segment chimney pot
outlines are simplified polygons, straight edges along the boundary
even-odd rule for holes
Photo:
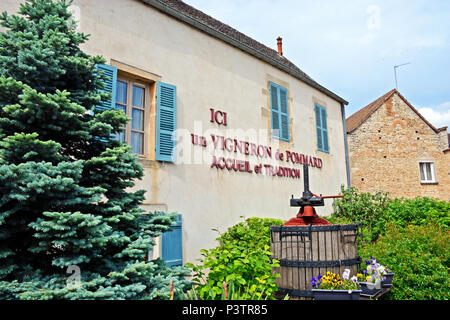
[[[282,44],[282,38],[280,37],[277,38],[278,54],[283,55]]]

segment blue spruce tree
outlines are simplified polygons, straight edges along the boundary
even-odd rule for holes
[[[106,62],[99,56],[88,56],[79,46],[88,40],[88,36],[78,32],[68,9],[71,1],[28,0],[20,6],[19,15],[1,14],[0,21],[6,31],[0,33],[0,299],[163,299],[169,297],[169,281],[173,281],[174,287],[186,291],[190,284],[185,278],[189,271],[184,267],[167,267],[162,260],[146,261],[146,255],[154,245],[154,238],[169,230],[177,215],[158,212],[144,214],[140,207],[144,199],[145,190],[129,191],[135,181],[143,177],[143,169],[129,147],[112,138],[129,120],[121,110],[99,110],[94,107],[110,99],[110,94],[102,92],[106,76],[95,67]],[[71,283],[68,271],[74,273],[80,281]]]

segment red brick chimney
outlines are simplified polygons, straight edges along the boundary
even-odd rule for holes
[[[283,38],[279,37],[277,39],[278,50],[278,54],[283,55],[282,46],[282,39]]]

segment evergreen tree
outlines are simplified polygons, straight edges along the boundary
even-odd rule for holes
[[[113,135],[130,120],[121,110],[99,110],[94,107],[110,99],[110,94],[103,92],[105,75],[98,71],[95,65],[105,63],[103,57],[86,55],[79,46],[88,40],[88,36],[76,31],[76,25],[68,8],[72,1],[28,0],[20,6],[19,15],[8,15],[5,11],[0,17],[1,24],[7,30],[0,33],[0,299],[143,299],[168,298],[170,279],[176,288],[186,290],[190,284],[184,278],[189,272],[185,267],[168,268],[162,260],[146,261],[146,255],[155,244],[153,239],[169,229],[177,215],[158,212],[144,214],[139,207],[144,199],[145,190],[129,191],[135,180],[143,178],[143,170],[130,148],[114,139]],[[67,281],[72,270],[80,272],[81,282],[72,287]]]

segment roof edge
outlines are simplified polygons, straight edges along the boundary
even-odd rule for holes
[[[220,32],[197,20],[157,0],[142,0],[140,1],[151,6],[185,23],[227,43],[244,51],[264,61],[285,72],[307,84],[344,105],[350,104],[344,99],[327,89],[313,80],[306,77],[292,69],[282,64],[257,50],[254,49],[247,45],[240,42],[225,34]]]
[[[370,112],[359,120],[355,126],[346,132],[349,134],[353,133],[353,132],[361,126],[367,119],[387,101],[391,98],[394,93],[395,93],[396,89],[394,89],[376,99],[364,107],[360,109],[346,119],[346,123],[351,118],[358,115],[358,113],[362,112],[365,109],[374,104],[380,104],[377,106]],[[347,128],[352,127],[347,124]]]
[[[432,129],[437,133],[441,132],[443,128],[438,129],[425,119],[421,113],[410,103],[409,102],[397,89],[394,89],[395,91],[399,96],[414,112]]]
[[[380,104],[364,117],[358,123],[352,130],[346,133],[350,134],[358,128],[375,112],[383,105],[389,100],[391,99],[394,94],[397,94],[426,124],[436,133],[443,132],[441,131],[446,131],[448,127],[443,127],[438,129],[429,122],[398,90],[394,88],[394,89],[377,99],[372,102],[365,107],[358,110],[355,114],[365,108],[381,99],[382,99],[382,103]],[[350,116],[347,120],[351,117]]]

